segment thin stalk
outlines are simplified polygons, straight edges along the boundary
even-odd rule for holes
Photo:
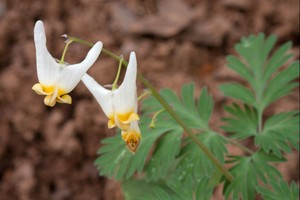
[[[164,108],[156,112],[153,116],[151,121],[149,125],[150,128],[154,128],[155,126],[155,122],[159,114],[165,111],[165,109]]]
[[[112,90],[113,90],[117,89],[117,85],[116,87],[120,74],[122,65],[122,62],[123,58],[121,58],[121,61],[120,59],[117,73],[114,83],[113,81]]]
[[[137,75],[138,79],[150,90],[153,96],[157,99],[164,108],[174,119],[183,129],[188,135],[195,143],[209,158],[224,175],[228,181],[229,179],[230,183],[234,178],[229,172],[201,141],[194,135],[192,131],[185,123],[176,113],[166,101],[157,91],[154,86],[152,86],[148,80],[144,78],[142,74],[138,72]],[[127,67],[128,63],[127,61],[118,56],[106,49],[102,48],[102,52],[107,55],[117,60]],[[93,46],[93,44],[89,42],[73,37],[67,36],[74,41],[87,45],[91,47]]]
[[[262,114],[263,116],[262,111],[260,108],[258,111],[258,133],[259,135],[262,131]]]
[[[139,101],[144,97],[151,94],[152,93],[148,90],[144,91],[138,98],[138,102]]]
[[[255,153],[256,152],[254,152],[250,149],[241,144],[236,141],[235,140],[224,137],[228,142],[238,147],[244,151],[251,155]]]
[[[66,46],[65,47],[60,61],[59,64],[64,64],[64,60],[67,50],[68,46],[73,42],[72,40],[68,40],[66,43]]]

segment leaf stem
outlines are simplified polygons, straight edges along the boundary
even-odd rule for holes
[[[234,140],[226,137],[224,137],[228,142],[238,147],[244,151],[251,155],[255,153],[255,152],[241,144]]]
[[[262,112],[263,113],[261,109],[259,109],[258,112],[258,133],[259,135],[262,131],[262,114],[263,116]]]
[[[137,75],[138,79],[150,90],[152,94],[160,103],[164,108],[174,119],[183,129],[188,135],[195,143],[209,158],[224,175],[228,181],[232,182],[234,178],[230,173],[222,164],[210,151],[193,133],[192,131],[185,123],[176,113],[166,101],[157,91],[153,85],[140,73],[138,71]],[[115,59],[120,62],[122,62],[123,65],[127,67],[128,63],[128,62],[121,57],[118,56],[106,49],[102,48],[102,52],[107,55]],[[87,45],[91,47],[94,45],[91,43],[78,38],[67,36],[74,41]]]

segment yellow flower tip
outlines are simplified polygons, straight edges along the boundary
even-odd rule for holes
[[[114,114],[112,114],[108,116],[109,120],[108,119],[108,124],[107,124],[109,129],[114,128],[116,126],[115,117],[114,119]]]
[[[141,136],[141,134],[133,130],[132,131],[126,132],[122,134],[122,137],[126,144],[128,149],[133,153],[135,153],[136,152],[140,142]]]
[[[116,125],[115,121],[113,117],[111,117],[108,122],[108,124],[107,124],[109,129],[114,128]]]
[[[129,119],[128,117],[127,123],[130,123],[131,122],[140,120],[140,118],[137,113],[132,113],[131,115],[130,113]]]
[[[51,95],[47,95],[44,99],[44,104],[50,107],[53,107],[56,103],[56,98],[52,98],[54,97]]]
[[[43,86],[41,84],[37,83],[32,87],[32,91],[33,90],[39,95],[46,95],[46,94],[43,89]]]
[[[117,114],[117,117],[119,121],[123,124],[127,124],[132,122],[134,121],[138,121],[140,119],[137,113],[135,113],[131,111],[130,112],[119,114]]]
[[[71,104],[72,103],[72,99],[70,95],[65,94],[65,95],[58,97],[56,101],[60,103],[62,103]]]

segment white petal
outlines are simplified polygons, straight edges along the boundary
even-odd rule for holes
[[[141,133],[138,123],[138,121],[135,121],[131,122],[131,124],[130,129],[135,131],[140,134]]]
[[[113,95],[112,91],[108,90],[104,88],[99,84],[90,76],[87,74],[85,74],[82,78],[83,83],[84,83],[89,90],[93,95],[101,107],[106,116],[109,118],[113,115],[114,115],[114,112],[112,102],[112,95]]]
[[[101,51],[103,46],[102,42],[99,41],[91,48],[86,57],[81,63],[70,65],[67,66],[62,68],[60,81],[59,82],[59,87],[62,88],[68,93],[73,90],[87,71],[94,63],[98,57]]]
[[[46,37],[43,22],[39,20],[39,21],[36,22],[34,29],[34,38],[36,50],[36,56],[37,72],[39,81],[41,84],[49,86],[49,85],[53,85],[57,82],[58,74],[58,67],[59,65],[51,55],[48,51],[46,45]]]
[[[129,62],[124,79],[123,83],[121,85],[118,89],[114,91],[114,107],[116,112],[119,113],[126,113],[132,111],[137,112],[137,105],[138,105],[137,101],[136,84],[137,68],[137,64],[136,57],[134,52],[131,52]]]

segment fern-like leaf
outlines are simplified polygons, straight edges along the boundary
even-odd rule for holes
[[[298,200],[299,198],[299,188],[297,184],[293,181],[290,185],[290,186],[283,180],[281,179],[278,181],[274,179],[270,182],[271,188],[263,186],[259,186],[257,189],[257,190],[262,196],[265,200],[283,200],[281,199],[290,200]]]
[[[268,153],[273,152],[276,156],[280,157],[282,156],[281,151],[289,153],[291,152],[290,145],[299,150],[299,113],[296,111],[292,112],[282,113],[275,115],[266,120],[263,131],[255,137],[255,144],[261,146],[264,150],[264,151]]]
[[[224,187],[224,192],[226,199],[240,199],[240,197],[245,200],[250,200],[255,199],[255,194],[256,188],[260,180],[265,184],[269,184],[269,181],[274,178],[282,178],[280,172],[276,168],[272,166],[269,162],[277,161],[278,162],[283,160],[274,156],[265,154],[263,151],[259,151],[254,154],[248,157],[235,157],[234,161],[238,163],[230,169],[231,174],[236,178],[231,182],[226,180]]]
[[[297,144],[299,140],[296,135],[299,130],[299,116],[293,112],[281,113],[263,121],[263,115],[265,108],[278,99],[291,93],[292,90],[300,84],[297,82],[293,82],[299,75],[299,61],[292,62],[290,65],[286,66],[287,63],[292,56],[288,51],[291,47],[291,42],[284,43],[278,50],[271,54],[273,48],[276,42],[276,37],[272,35],[266,39],[263,33],[256,36],[252,35],[243,39],[235,47],[240,57],[232,56],[227,56],[228,67],[235,71],[247,81],[248,87],[235,83],[231,83],[220,86],[221,91],[227,96],[238,100],[246,105],[242,106],[235,104],[231,106],[226,106],[225,109],[230,115],[224,118],[226,125],[222,127],[226,131],[232,133],[232,136],[241,140],[250,137],[255,137],[255,144],[263,149],[267,153],[271,152],[279,157],[283,156],[281,152],[291,152],[290,143],[293,147],[298,148]],[[281,70],[284,65],[286,68]]]
[[[251,89],[249,89],[239,84],[226,84],[221,86],[220,89],[224,92],[225,96],[231,97],[239,100],[246,104],[255,108],[260,111],[263,111],[266,107],[279,98],[288,95],[294,88],[298,86],[298,83],[292,82],[295,78],[299,77],[299,62],[297,61],[293,63],[284,70],[280,72],[277,72],[279,68],[285,64],[292,56],[292,54],[286,52],[291,48],[291,43],[289,42],[283,45],[274,53],[271,56],[270,53],[276,41],[276,37],[273,35],[265,39],[264,33],[257,36],[252,35],[247,38],[243,38],[242,41],[235,46],[236,51],[240,54],[241,58],[234,56],[227,56],[228,67],[235,71],[247,81]]]
[[[234,103],[230,106],[225,106],[224,109],[231,115],[228,117],[224,117],[223,120],[227,123],[226,125],[222,127],[225,131],[233,133],[232,136],[240,140],[247,138],[251,136],[255,136],[257,133],[257,116],[256,111],[252,108],[246,105],[245,104],[243,109],[238,105]]]

